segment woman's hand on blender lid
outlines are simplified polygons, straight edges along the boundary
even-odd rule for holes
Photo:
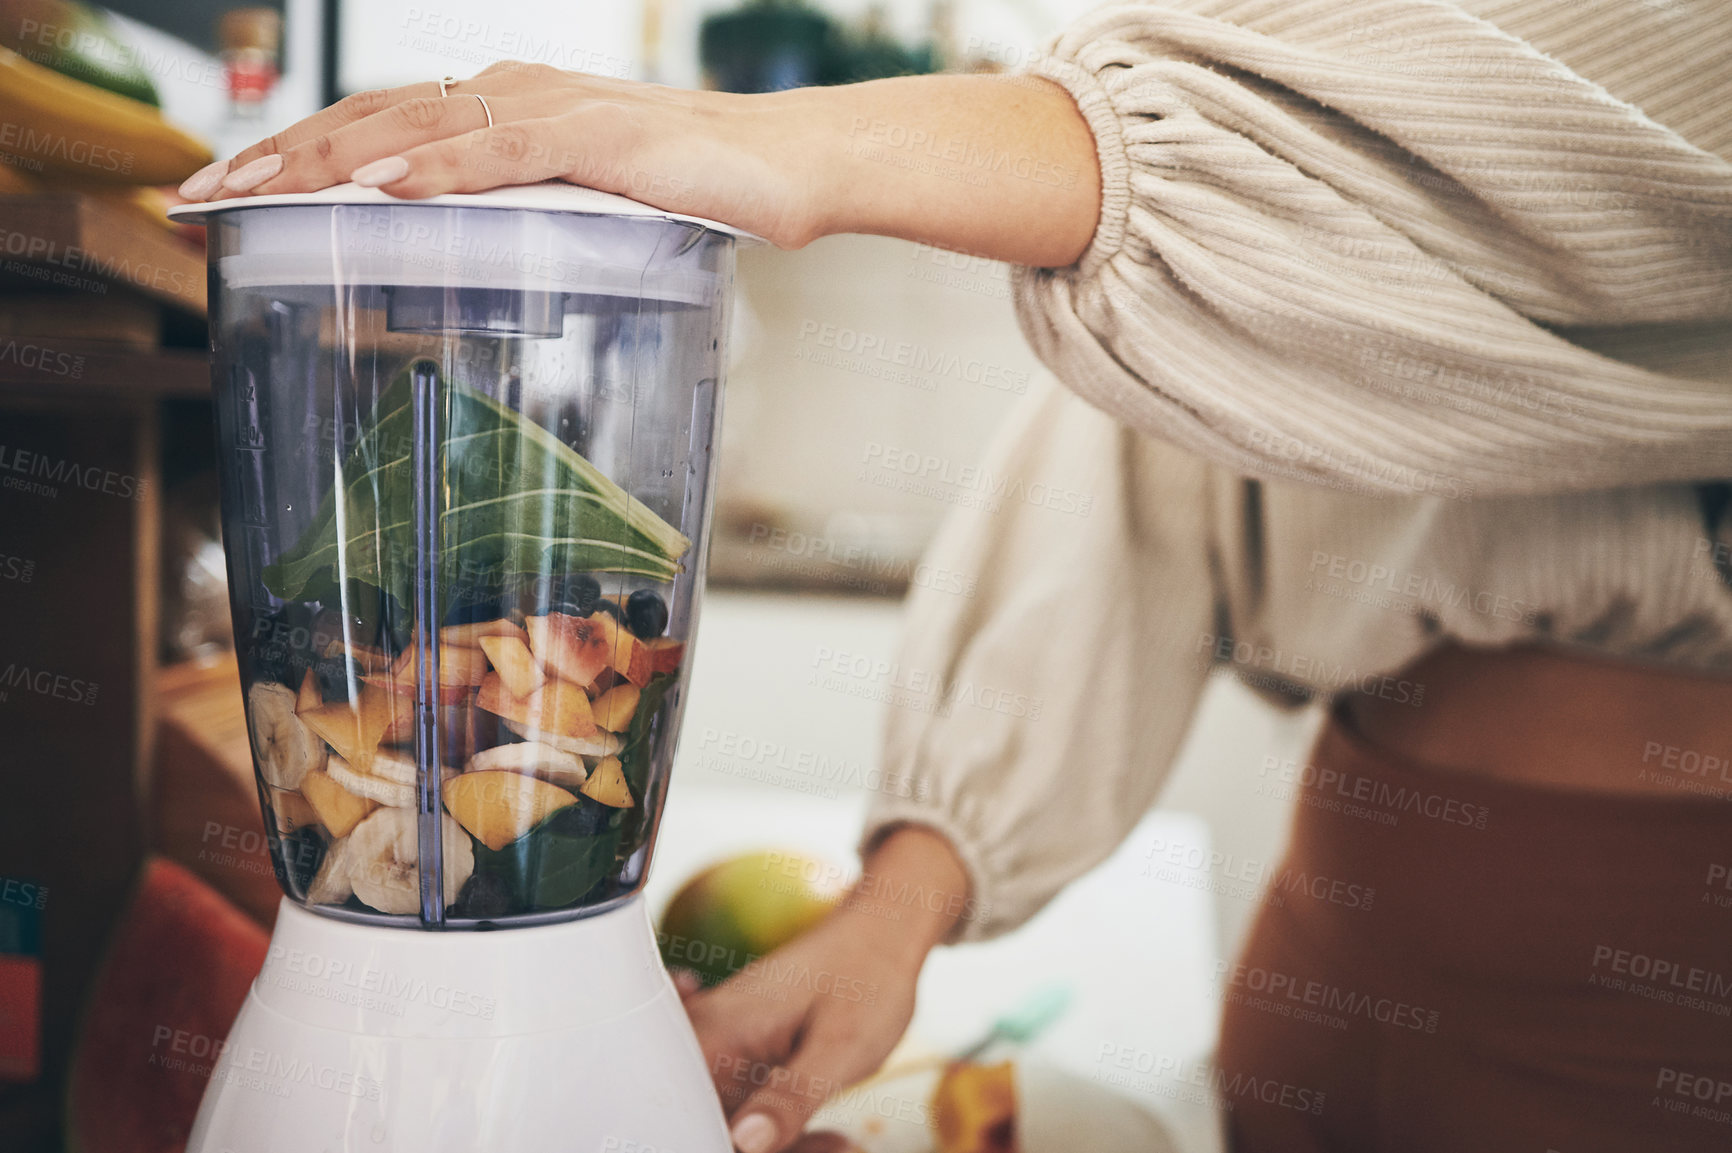
[[[816,236],[817,223],[809,210],[816,173],[803,171],[802,125],[790,102],[755,97],[748,116],[734,94],[685,90],[569,72],[543,65],[508,62],[493,65],[472,79],[359,92],[192,176],[179,190],[193,201],[314,191],[351,180],[407,200],[557,179],[626,196],[659,208],[717,219],[764,236],[781,247],[798,247]]]
[[[539,64],[501,62],[468,79],[356,93],[188,179],[179,190],[188,200],[309,192],[350,181],[408,200],[558,179],[741,228],[784,248],[798,248],[825,234],[857,232],[894,236],[1017,263],[1052,266],[1074,262],[1091,239],[1099,211],[1099,175],[1092,134],[1068,94],[1054,83],[1027,77],[933,75],[752,95],[690,90],[571,72]],[[1029,180],[1008,172],[983,172],[969,183],[933,178],[881,142],[911,139],[962,142],[975,152],[1033,157],[1064,179]]]

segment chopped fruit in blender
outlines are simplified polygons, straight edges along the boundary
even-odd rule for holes
[[[323,825],[334,837],[344,837],[366,816],[378,807],[378,802],[350,792],[325,771],[312,771],[302,780],[301,795]]]
[[[577,685],[588,685],[611,663],[611,634],[603,629],[600,616],[579,618],[560,613],[552,613],[546,616],[526,618],[525,623],[534,656],[550,674]]]
[[[391,658],[381,649],[371,646],[356,644],[347,644],[341,639],[331,641],[323,656],[345,656],[366,673],[385,672],[391,665]]]
[[[448,812],[481,843],[496,852],[521,837],[558,809],[577,802],[572,794],[547,782],[515,772],[489,770],[464,773],[452,780],[444,789],[444,803]]]
[[[641,696],[641,690],[633,684],[624,683],[609,689],[598,697],[592,704],[592,710],[597,724],[602,728],[612,732],[624,732],[629,726],[636,712]]]
[[[270,792],[270,802],[279,832],[287,834],[297,830],[321,823],[319,815],[303,794],[288,790],[272,788]],[[307,781],[319,771],[310,770],[302,781],[303,792]]]
[[[419,845],[417,812],[406,808],[380,808],[361,822],[347,838],[346,869],[356,897],[377,911],[392,914],[413,914],[421,909],[418,877]],[[449,907],[474,871],[474,852],[470,841],[456,821],[442,815],[443,901]]]
[[[345,760],[362,771],[367,771],[368,764],[385,735],[406,714],[412,723],[415,700],[369,684],[361,693],[358,708],[343,701],[332,702],[302,714],[299,718]]]
[[[334,841],[328,848],[318,870],[306,890],[306,897],[309,902],[317,904],[341,904],[355,893],[348,874],[348,861],[349,841],[347,837],[341,837]]]
[[[684,643],[670,637],[661,636],[646,642],[651,658],[651,670],[653,674],[676,673],[684,654]]]
[[[392,674],[369,674],[361,678],[364,683],[413,701],[419,694],[419,687],[415,680]],[[435,698],[440,704],[454,705],[467,700],[472,685],[442,683],[435,690]],[[442,669],[441,676],[443,681],[444,674]]]
[[[318,679],[313,669],[309,667],[303,677],[296,701],[296,712],[300,713],[320,706],[324,702],[318,686]]]
[[[509,731],[526,740],[543,742],[563,751],[586,757],[603,757],[618,754],[623,747],[623,740],[619,735],[598,729],[591,735],[584,737],[571,737],[544,731],[509,718],[503,718],[502,722]]]
[[[526,741],[496,746],[477,753],[466,766],[468,772],[506,770],[528,775],[565,787],[574,788],[581,786],[587,778],[587,770],[581,757],[539,741]]]
[[[595,578],[587,574],[575,574],[563,578],[554,584],[551,606],[554,610],[574,616],[583,617],[590,614],[601,595],[600,583]]]
[[[598,674],[594,682],[585,687],[594,700],[623,680],[611,667],[608,667]]]
[[[454,686],[469,687],[479,684],[488,667],[484,654],[477,648],[441,642],[438,653],[438,679],[441,686]],[[415,666],[419,646],[412,640],[390,667],[389,678],[413,686],[418,683],[419,675]]]
[[[667,606],[661,596],[652,590],[640,589],[631,594],[625,604],[627,626],[640,638],[646,640],[661,636],[666,629],[669,618]]]
[[[525,698],[510,693],[498,673],[489,673],[482,683],[476,701],[478,706],[503,718],[540,730],[570,737],[587,737],[597,730],[588,697],[579,686],[560,680],[551,680]]]
[[[326,770],[333,781],[347,791],[387,807],[408,809],[416,806],[417,792],[414,762],[407,758],[382,753],[373,759],[373,767],[389,769],[390,776],[359,770],[339,757],[332,757]],[[455,775],[455,770],[441,768],[446,780]]]
[[[448,626],[439,629],[441,644],[465,647],[486,647],[480,643],[488,637],[511,637],[527,644],[528,638],[524,628],[506,618],[495,618]]]
[[[311,721],[296,715],[297,692],[285,685],[272,682],[254,683],[248,694],[248,711],[253,749],[259,772],[268,785],[286,789],[296,789],[307,772],[324,766],[326,752]]]
[[[526,697],[540,687],[547,677],[536,662],[527,644],[527,633],[524,637],[491,635],[480,638],[480,648],[500,676],[506,689],[514,696]]]
[[[595,766],[581,790],[584,795],[603,804],[616,808],[629,808],[633,806],[634,800],[624,776],[622,764],[617,757],[609,756],[600,760]]]
[[[610,664],[614,670],[629,681],[641,687],[647,683],[652,673],[649,651],[643,642],[612,616],[599,612],[588,620],[598,623],[610,656]]]

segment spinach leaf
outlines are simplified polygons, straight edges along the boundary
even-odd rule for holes
[[[605,814],[601,823],[572,820],[579,807],[554,813],[518,840],[496,851],[476,843],[476,873],[490,873],[501,877],[517,906],[527,911],[574,906],[614,872],[621,831],[617,814]]]
[[[443,600],[460,585],[544,572],[613,571],[671,580],[691,542],[549,431],[480,392],[442,378],[425,362],[423,371],[434,372],[435,405],[444,438],[438,447],[438,580]],[[300,540],[262,573],[268,590],[287,600],[334,589],[340,580],[358,581],[382,589],[406,605],[412,601],[414,573],[413,387],[410,368],[403,370],[380,397],[366,430],[342,465],[340,486],[334,486]]]

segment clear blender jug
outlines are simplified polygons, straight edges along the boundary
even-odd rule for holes
[[[630,1139],[647,1148],[728,1149],[714,1093],[655,952],[640,901],[677,736],[703,572],[735,243],[731,230],[568,185],[547,185],[407,203],[348,186],[316,194],[227,200],[180,210],[205,219],[209,238],[213,364],[232,611],[261,806],[285,900],[267,964],[229,1042],[261,1048],[285,1091],[236,1090],[234,1060],[212,1080],[191,1149],[335,1148],[364,1130],[370,1149],[573,1148]],[[541,1081],[550,1102],[574,1074],[582,1120],[539,1103],[455,1100],[503,1075]],[[347,1095],[295,1082],[294,1069],[320,1062],[373,1092]],[[425,1112],[429,1093],[443,1093],[454,1121]],[[635,1059],[653,1083],[625,1076]]]

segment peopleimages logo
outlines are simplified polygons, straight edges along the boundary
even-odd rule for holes
[[[50,484],[68,484],[85,490],[142,502],[147,492],[145,480],[98,466],[84,466],[62,459],[55,459],[33,451],[0,444],[0,473],[11,473],[4,480],[4,487],[30,489],[49,496],[57,495],[59,491]]]
[[[418,1002],[435,1008],[487,1020],[495,1019],[496,1003],[493,998],[420,978],[391,973],[371,966],[356,967],[348,962],[273,945],[268,952],[267,970],[275,969],[276,984],[285,988],[304,988],[306,983],[285,975],[293,974],[331,990],[373,996],[396,1002]],[[324,992],[316,988],[303,990],[324,997]]]

